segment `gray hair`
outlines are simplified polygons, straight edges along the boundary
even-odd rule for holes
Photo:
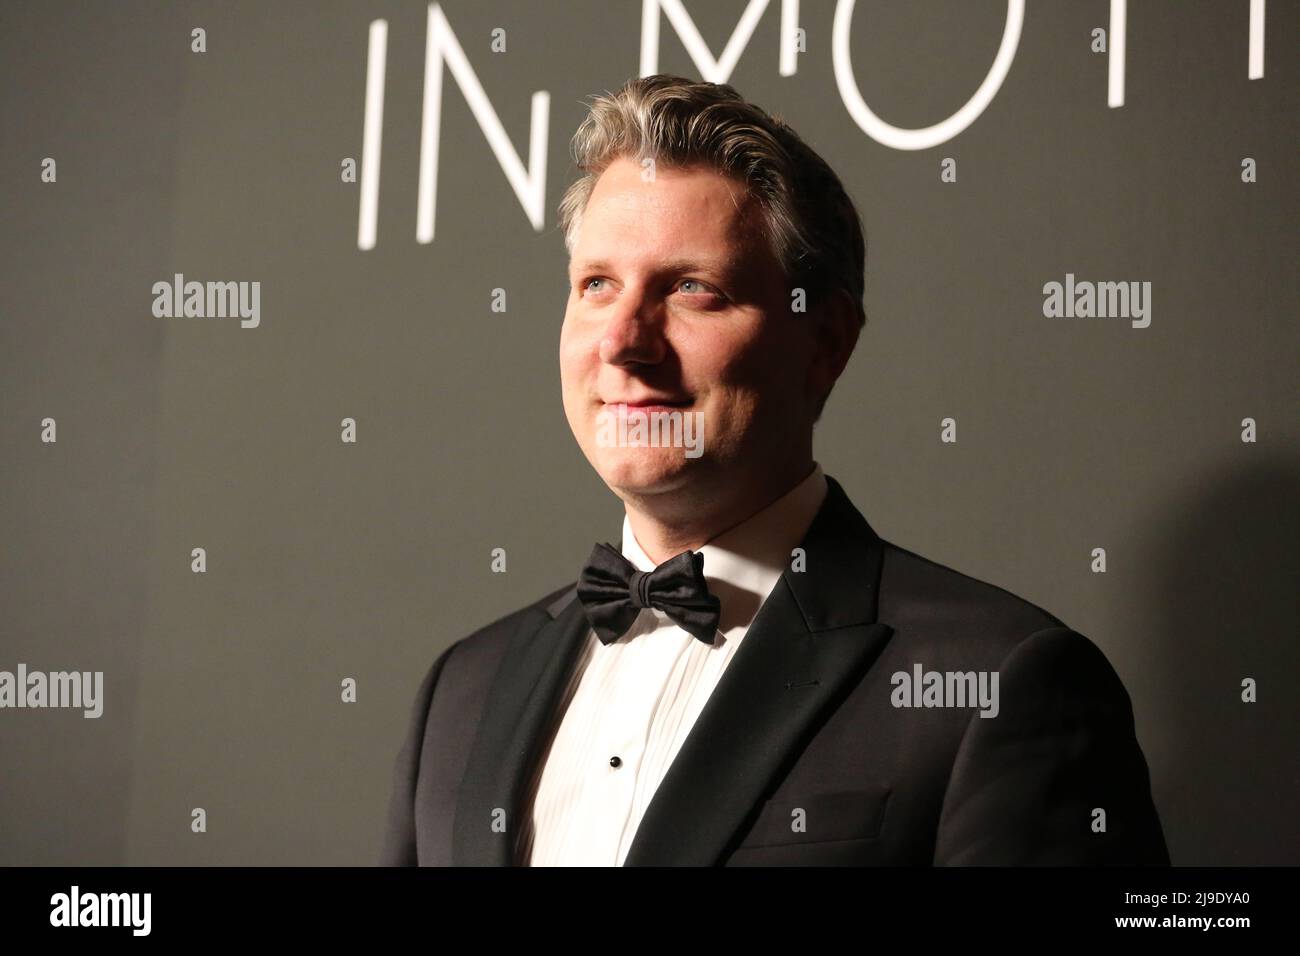
[[[781,262],[791,286],[805,289],[810,303],[835,290],[845,290],[855,307],[860,327],[865,325],[864,293],[866,244],[859,213],[834,171],[783,120],[744,100],[731,85],[696,81],[673,75],[659,74],[631,80],[617,91],[593,98],[587,115],[572,139],[573,159],[584,174],[568,188],[559,205],[559,219],[568,251],[572,254],[583,212],[599,175],[617,158],[650,159],[670,167],[705,166],[744,184],[761,209],[764,232],[774,255]]]

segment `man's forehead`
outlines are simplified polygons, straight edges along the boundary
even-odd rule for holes
[[[569,266],[571,273],[627,268],[662,273],[695,271],[725,278],[752,268],[767,255],[761,210],[742,184],[706,167],[658,167],[652,180],[644,177],[642,168],[624,158],[615,161],[602,173],[580,216]]]
[[[755,201],[743,184],[706,167],[662,167],[646,171],[623,158],[611,164],[598,178],[588,198],[582,215],[585,220],[597,220],[604,228],[633,228],[649,221],[668,226],[681,226],[700,231],[724,231],[748,224],[757,211]]]
[[[722,275],[761,255],[765,246],[762,241],[761,224],[756,218],[687,216],[666,219],[649,216],[602,215],[600,211],[588,208],[582,215],[576,231],[576,240],[570,261],[570,268],[576,270],[623,265],[654,265],[663,269],[705,269]]]

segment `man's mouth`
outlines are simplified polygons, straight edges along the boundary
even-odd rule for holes
[[[675,400],[658,398],[629,401],[615,401],[603,402],[605,409],[613,411],[627,410],[643,413],[667,412],[688,407],[692,404],[692,400]]]

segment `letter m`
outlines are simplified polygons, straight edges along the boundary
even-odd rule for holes
[[[643,0],[642,17],[640,77],[658,73],[660,13],[664,15],[678,35],[704,81],[726,84],[771,0],[750,0],[720,57],[715,59],[681,0]],[[798,26],[798,0],[781,0],[779,71],[781,76],[793,76],[797,71],[796,33]]]

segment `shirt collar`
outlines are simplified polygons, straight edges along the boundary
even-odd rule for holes
[[[793,550],[803,539],[827,494],[827,484],[821,465],[815,462],[812,472],[790,491],[740,524],[721,534],[698,549],[703,556],[703,571],[711,592],[718,596],[721,603],[719,630],[725,633],[733,627],[747,627],[791,560]],[[656,567],[637,542],[626,513],[623,520],[622,553],[639,571],[651,571]]]

